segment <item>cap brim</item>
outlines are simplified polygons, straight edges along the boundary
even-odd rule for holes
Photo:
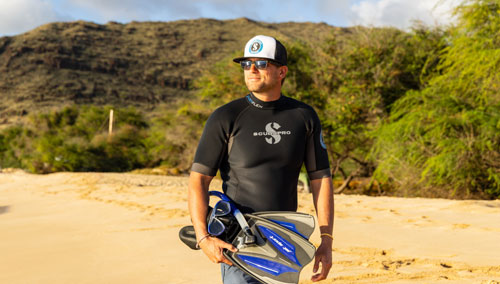
[[[248,58],[246,57],[237,57],[239,58],[234,58],[233,61],[237,63],[239,63],[244,60]]]

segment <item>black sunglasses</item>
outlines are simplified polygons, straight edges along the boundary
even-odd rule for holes
[[[268,64],[271,64],[271,62],[267,60],[257,60],[253,61],[249,60],[243,60],[245,61],[240,61],[241,67],[245,70],[250,70],[252,64],[255,64],[255,67],[260,70],[263,70],[267,68]]]

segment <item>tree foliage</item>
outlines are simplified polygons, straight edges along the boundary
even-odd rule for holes
[[[335,32],[325,46],[322,59],[317,63],[321,64],[321,81],[320,88],[325,95],[325,108],[318,110],[322,114],[325,137],[334,163],[334,172],[340,172],[345,179],[349,173],[360,176],[370,177],[377,164],[369,156],[374,139],[372,132],[380,126],[382,121],[390,113],[393,103],[403,96],[407,91],[420,89],[424,83],[423,78],[434,72],[440,51],[444,48],[442,30],[432,29],[416,25],[412,31],[406,32],[391,28],[365,28],[361,27],[347,33],[341,29]]]
[[[452,29],[448,39],[450,43],[443,53],[438,69],[439,73],[431,79],[424,90],[410,92],[396,102],[388,122],[378,132],[376,145],[373,149],[378,161],[376,177],[394,182],[399,186],[415,192],[434,191],[438,188],[445,192],[443,196],[451,196],[455,195],[468,197],[472,194],[480,194],[500,198],[500,72],[500,1],[467,1],[456,10],[459,20],[458,25]]]

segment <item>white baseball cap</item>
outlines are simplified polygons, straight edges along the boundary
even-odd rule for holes
[[[247,42],[244,51],[244,56],[233,59],[233,61],[237,63],[248,58],[262,58],[271,60],[281,65],[287,65],[287,55],[286,48],[277,40],[273,37],[262,35],[257,35],[251,39]]]

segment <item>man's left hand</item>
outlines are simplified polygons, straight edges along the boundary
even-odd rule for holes
[[[332,246],[331,242],[327,241],[323,241],[316,251],[315,256],[315,261],[313,269],[313,273],[317,272],[319,268],[319,264],[321,263],[321,272],[316,274],[312,276],[311,281],[315,282],[326,279],[330,270],[332,266]]]

